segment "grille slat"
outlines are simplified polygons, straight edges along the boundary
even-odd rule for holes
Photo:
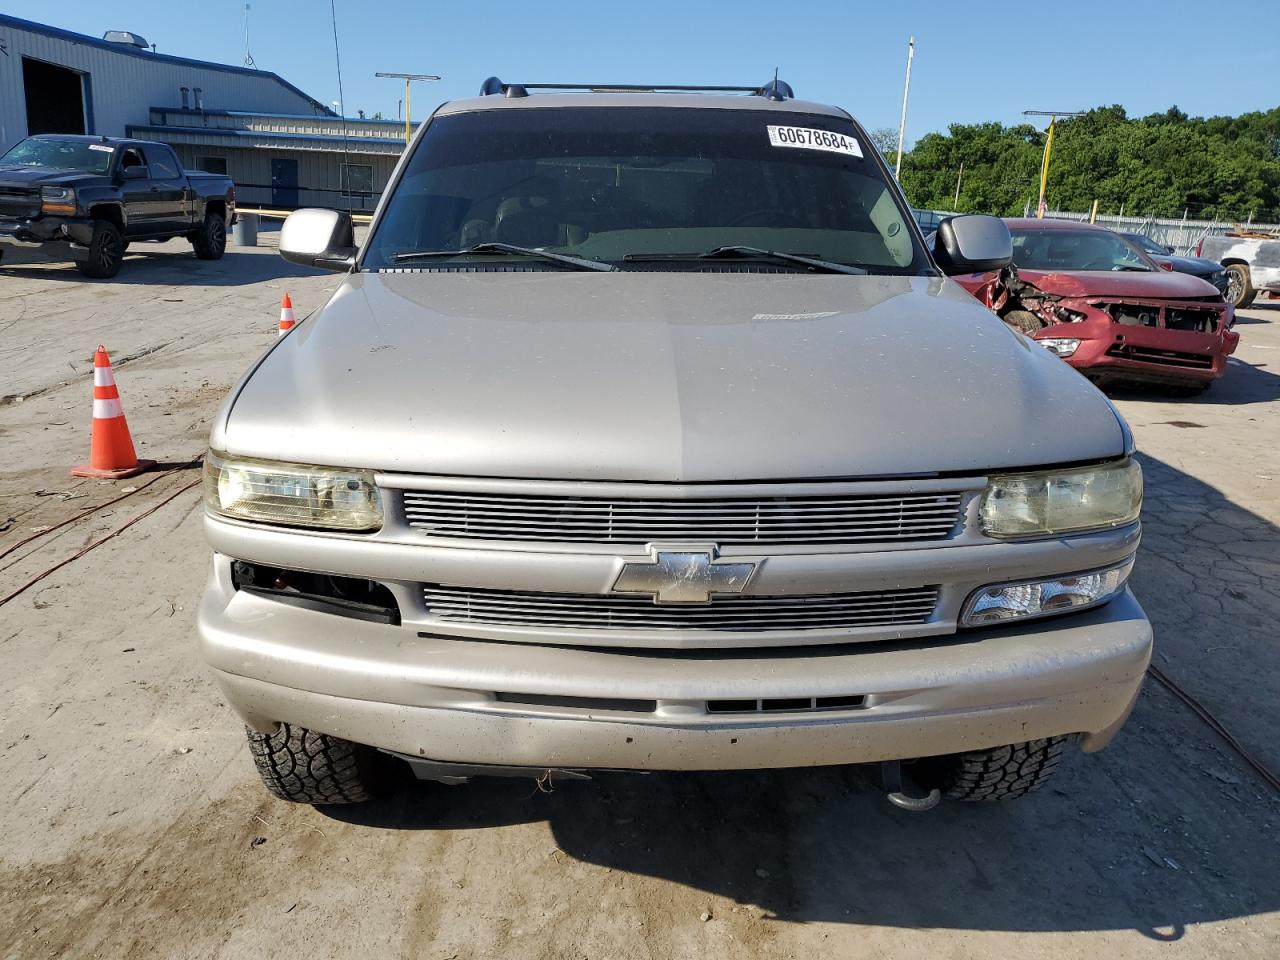
[[[622,499],[586,497],[471,495],[464,492],[403,491],[404,515],[409,526],[439,537],[515,541],[604,543],[644,543],[683,539],[707,540],[723,544],[792,544],[946,539],[955,529],[961,516],[961,492],[748,498],[663,499]]]
[[[684,606],[655,604],[649,597],[593,594],[561,594],[423,585],[423,596],[430,618],[445,623],[578,630],[630,629],[639,630],[695,630],[749,632],[776,630],[806,630],[923,624],[933,616],[938,600],[937,586],[886,591],[774,597],[738,596],[713,597],[710,603]]]

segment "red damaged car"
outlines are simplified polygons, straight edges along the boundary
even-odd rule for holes
[[[1225,372],[1226,359],[1236,348],[1240,336],[1233,331],[1234,310],[1211,284],[1195,276],[1161,270],[1148,256],[1108,229],[1067,220],[1007,219],[1013,242],[1014,266],[997,273],[972,274],[953,278],[1013,327],[1029,335],[1096,382],[1139,381],[1168,385],[1190,393],[1200,392]]]

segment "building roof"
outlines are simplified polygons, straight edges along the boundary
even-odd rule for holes
[[[337,135],[217,128],[202,128],[165,125],[138,125],[128,124],[125,131],[132,137],[172,144],[187,144],[201,146],[244,147],[250,148],[274,146],[287,149],[356,154],[381,154],[397,156],[404,150],[404,139],[352,135],[345,138]]]
[[[256,77],[277,83],[309,102],[326,115],[337,116],[332,110],[273,72],[250,68],[157,53],[30,21],[0,13],[0,25],[70,42],[109,51],[115,54],[148,60],[195,67],[222,72]]]

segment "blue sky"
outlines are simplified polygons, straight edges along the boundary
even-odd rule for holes
[[[790,0],[596,2],[474,3],[396,0],[336,0],[346,108],[395,117],[404,86],[397,81],[374,79],[374,71],[435,73],[444,81],[414,87],[413,116],[421,120],[440,101],[474,95],[490,73],[512,81],[762,83],[777,67],[799,96],[845,106],[869,128],[897,126],[908,35],[917,40],[907,140],[955,122],[1020,121],[1023,109],[1069,110],[1119,102],[1135,116],[1177,105],[1192,115],[1236,114],[1280,104],[1280,44],[1263,39],[1238,56],[1231,46],[1249,41],[1241,25],[1275,21],[1276,0],[1235,0],[1228,20],[1202,2],[1094,3],[825,2]],[[97,36],[109,28],[138,31],[161,52],[238,64],[244,60],[244,0],[132,0],[127,4],[66,0],[46,5],[0,0],[4,12]],[[328,0],[251,0],[251,50],[258,66],[278,73],[324,103],[338,98]]]

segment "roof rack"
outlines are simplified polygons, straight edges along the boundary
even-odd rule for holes
[[[776,101],[794,99],[795,94],[789,84],[776,78],[761,86],[678,85],[672,84],[574,84],[540,83],[509,84],[491,76],[483,82],[480,92],[481,96],[500,95],[510,98],[528,97],[530,90],[554,90],[565,91],[574,90],[600,93],[663,92],[739,93],[763,97]]]

